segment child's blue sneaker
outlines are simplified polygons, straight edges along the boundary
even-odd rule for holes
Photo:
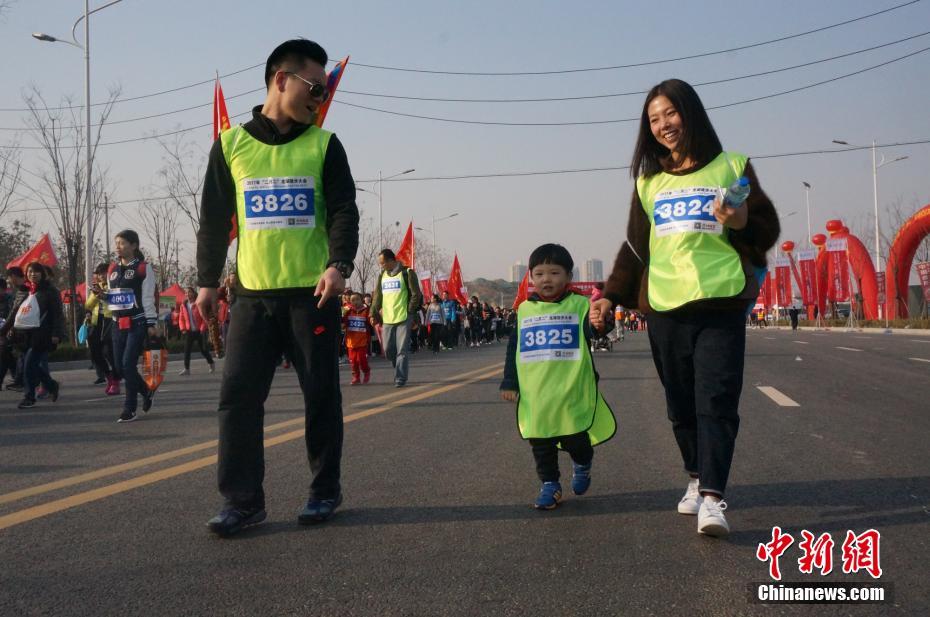
[[[590,471],[591,473],[592,463],[585,465],[578,464],[573,462],[573,473],[571,486],[575,495],[584,495],[590,487],[591,479]]]
[[[540,492],[535,502],[534,507],[540,510],[548,510],[555,509],[561,500],[562,494],[561,484],[557,482],[544,482],[540,490]]]

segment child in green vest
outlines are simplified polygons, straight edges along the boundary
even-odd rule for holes
[[[593,455],[593,446],[608,440],[616,433],[616,423],[611,410],[597,389],[597,376],[590,351],[592,332],[589,322],[589,300],[570,289],[574,262],[568,251],[559,244],[545,244],[534,250],[529,259],[530,279],[536,291],[518,307],[515,331],[509,340],[503,380],[500,387],[503,400],[517,402],[517,422],[522,437],[530,442],[536,463],[537,473],[542,485],[534,507],[543,511],[557,508],[562,496],[558,458],[558,449],[568,451],[573,463],[572,490],[577,495],[583,495],[590,486]]]

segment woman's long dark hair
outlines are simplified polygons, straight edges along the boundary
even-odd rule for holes
[[[139,248],[140,242],[138,233],[130,229],[124,229],[116,234],[116,237],[119,237],[136,246],[134,250],[134,257],[140,261],[145,260],[144,255]]]
[[[681,117],[682,123],[682,135],[679,142],[680,155],[689,157],[696,166],[701,166],[711,161],[722,152],[722,145],[710,121],[706,111],[697,93],[691,85],[679,79],[670,79],[662,82],[652,88],[647,95],[641,115],[640,128],[631,164],[631,174],[633,178],[653,175],[662,171],[670,161],[671,151],[657,142],[651,131],[648,110],[649,104],[659,96],[667,97]]]

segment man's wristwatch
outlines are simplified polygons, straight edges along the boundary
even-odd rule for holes
[[[353,262],[337,260],[329,263],[327,267],[332,267],[336,269],[341,275],[344,279],[348,280],[352,275],[354,271],[354,266]]]

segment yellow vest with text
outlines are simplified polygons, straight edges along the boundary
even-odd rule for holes
[[[322,179],[324,160],[331,133],[314,126],[287,144],[267,145],[254,138],[241,125],[221,133],[223,153],[235,184],[238,228],[237,273],[240,284],[246,289],[257,291],[316,287],[330,257],[326,229],[326,205]]]
[[[382,322],[386,324],[394,324],[406,322],[408,315],[409,293],[406,282],[405,270],[403,266],[398,274],[393,276],[384,271],[380,279],[382,306]]]
[[[694,301],[737,296],[746,286],[746,278],[739,255],[729,242],[728,231],[713,216],[713,202],[719,190],[728,187],[742,175],[748,159],[740,154],[723,152],[701,169],[685,175],[675,175],[663,172],[637,179],[636,186],[642,206],[650,222],[650,254],[648,268],[648,298],[650,306],[657,311],[669,311]]]
[[[593,446],[611,439],[616,431],[616,421],[610,408],[599,392],[591,354],[584,333],[584,324],[588,317],[590,303],[587,297],[572,293],[558,302],[530,301],[521,302],[517,312],[517,351],[516,362],[519,391],[517,410],[517,423],[523,439],[562,437],[587,431]]]

